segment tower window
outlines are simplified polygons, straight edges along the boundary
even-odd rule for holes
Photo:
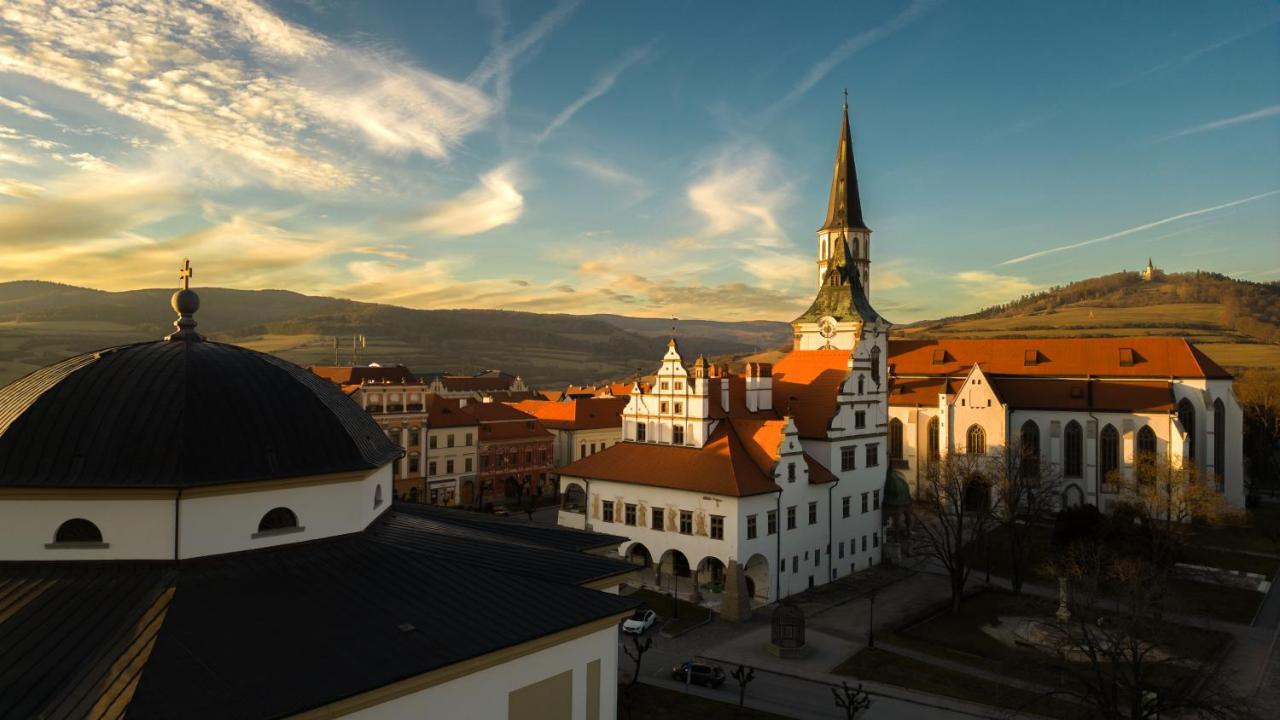
[[[82,518],[75,518],[66,521],[59,526],[55,533],[54,544],[103,544],[103,537],[101,531],[94,523]]]

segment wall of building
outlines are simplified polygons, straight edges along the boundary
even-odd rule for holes
[[[174,533],[175,501],[171,498],[147,498],[125,491],[114,493],[114,499],[101,491],[86,490],[78,493],[62,492],[32,498],[32,493],[0,495],[0,560],[29,561],[144,559],[173,559]],[[95,524],[101,532],[106,547],[94,548],[64,547],[46,548],[46,544],[53,543],[58,526],[72,518],[83,518]]]
[[[572,674],[568,716],[557,716],[546,712],[556,703],[549,703],[538,716],[551,720],[612,720],[616,719],[618,658],[617,629],[611,625],[591,634],[377,705],[346,715],[357,720],[396,720],[409,717],[446,717],[452,720],[503,720],[514,716],[510,702],[512,693],[567,672]],[[599,702],[593,713],[588,707],[589,696]],[[596,679],[594,688],[588,686],[589,675]],[[592,662],[598,662],[598,670],[590,671]]]

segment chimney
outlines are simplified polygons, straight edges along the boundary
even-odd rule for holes
[[[728,413],[730,409],[730,378],[727,373],[723,373],[720,378],[720,385],[721,389],[720,398],[720,402],[723,412]]]
[[[756,366],[758,389],[758,398],[757,403],[760,410],[773,410],[772,397],[772,367],[771,363],[757,363]]]
[[[745,386],[745,405],[748,412],[756,412],[758,409],[758,380],[757,367],[756,363],[749,363],[746,365]]]

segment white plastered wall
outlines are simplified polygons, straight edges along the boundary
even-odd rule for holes
[[[78,498],[73,495],[42,499],[0,498],[0,559],[18,561],[107,560],[130,559],[172,559],[174,550],[173,536],[175,505],[174,499],[145,499],[121,491],[119,499],[101,499],[101,493],[96,491],[94,499]],[[74,518],[82,518],[95,524],[101,532],[106,547],[94,548],[64,547],[49,549],[45,545],[53,542],[56,530],[63,522]]]

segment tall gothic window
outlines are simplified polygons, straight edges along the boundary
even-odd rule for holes
[[[1220,398],[1214,401],[1214,417],[1213,421],[1214,429],[1214,439],[1213,444],[1214,452],[1213,461],[1214,473],[1217,479],[1217,486],[1220,492],[1222,490],[1225,476],[1225,456],[1226,452],[1225,445],[1226,436],[1225,421],[1225,406]]]
[[[1145,425],[1138,430],[1136,438],[1137,452],[1135,460],[1137,478],[1142,484],[1155,479],[1157,443],[1156,435],[1150,426]]]
[[[1040,433],[1038,425],[1032,420],[1028,420],[1023,425],[1020,432],[1020,451],[1021,455],[1019,471],[1022,478],[1027,479],[1037,478],[1040,474]]]
[[[1196,460],[1195,435],[1195,411],[1193,406],[1189,400],[1184,397],[1178,404],[1177,410],[1178,418],[1186,433],[1187,437],[1186,454],[1188,459],[1192,460]]]
[[[940,459],[940,425],[939,418],[935,416],[930,419],[927,426],[927,455],[929,462],[935,462]]]
[[[1111,476],[1118,471],[1120,462],[1120,440],[1118,430],[1112,425],[1108,424],[1102,430],[1100,436],[1100,467],[1104,490],[1109,484],[1113,493],[1117,486],[1117,479]]]
[[[977,424],[970,426],[966,434],[966,453],[971,455],[986,454],[986,437],[984,429]]]
[[[891,460],[900,460],[903,456],[903,427],[902,423],[899,419],[895,418],[890,420],[889,427],[889,455]]]
[[[1083,431],[1078,421],[1072,420],[1067,425],[1064,430],[1063,444],[1064,448],[1064,465],[1063,472],[1066,477],[1079,478],[1083,476]]]

